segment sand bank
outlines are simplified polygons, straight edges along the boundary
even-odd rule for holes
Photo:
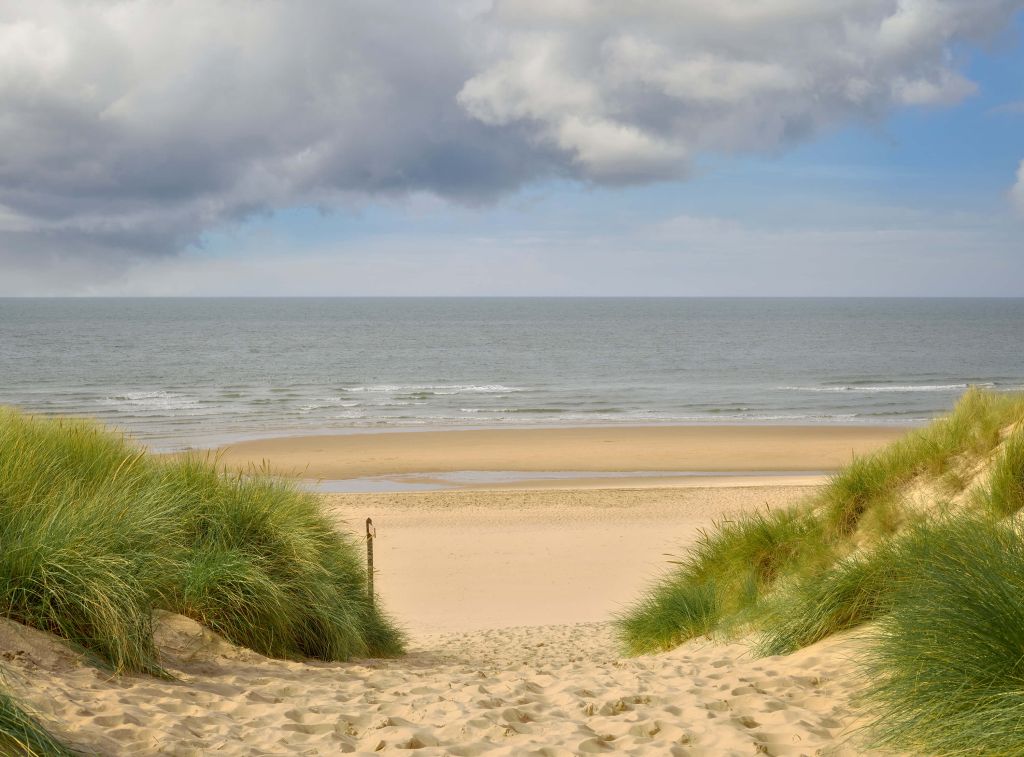
[[[660,426],[656,427],[607,427],[401,432],[293,437],[237,442],[219,451],[227,466],[243,466],[268,460],[277,471],[311,478],[342,479],[389,474],[466,471],[710,471],[807,471],[834,470],[849,462],[851,456],[878,449],[907,431],[901,427],[777,426]]]

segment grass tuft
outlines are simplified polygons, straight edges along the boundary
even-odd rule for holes
[[[163,471],[161,486],[190,492],[190,504],[185,510],[186,540],[191,546],[183,560],[183,568],[169,594],[170,609],[191,616],[237,643],[271,656],[285,657],[301,655],[333,660],[399,650],[400,636],[377,614],[366,593],[365,572],[355,544],[337,531],[320,511],[316,498],[285,482],[261,476],[226,479],[217,475],[203,458],[186,457]]]
[[[23,757],[73,757],[76,753],[68,748],[46,730],[39,720],[27,712],[5,691],[0,691],[0,753],[7,755],[19,755]]]
[[[931,754],[1019,754],[1024,740],[1024,576],[1024,532],[1020,525],[972,519],[962,519],[931,528],[928,539],[919,541],[901,555],[909,580],[900,581],[889,611],[878,623],[864,664],[872,684],[866,697],[875,716],[872,730],[880,745]]]
[[[825,549],[817,521],[807,512],[797,509],[747,513],[735,519],[720,522],[711,532],[702,532],[697,543],[685,557],[633,607],[617,620],[620,638],[631,652],[640,653],[671,648],[688,639],[707,634],[725,617],[751,608],[785,571],[798,562],[821,559]]]
[[[1007,439],[1000,454],[995,461],[989,475],[987,485],[978,492],[976,502],[981,508],[996,517],[1005,517],[1018,512],[1024,505],[1024,429],[1018,429]]]
[[[129,446],[122,438],[84,421],[40,419],[0,408],[0,615],[59,635],[82,647],[117,671],[161,672],[153,644],[152,610],[158,608],[189,615],[239,644],[271,656],[343,660],[355,655],[387,655],[401,652],[401,633],[368,601],[365,572],[355,542],[335,529],[315,496],[261,474],[228,477],[219,473],[211,460],[193,456],[169,461],[154,459]]]
[[[974,464],[989,457],[1003,441],[1004,430],[1024,422],[1024,395],[988,392],[971,388],[950,414],[873,454],[857,459],[835,475],[812,502],[720,523],[709,532],[618,620],[619,633],[627,649],[635,653],[669,648],[695,636],[754,628],[762,630],[761,650],[769,655],[788,652],[879,616],[886,611],[892,595],[889,587],[902,568],[895,561],[915,538],[917,516],[903,504],[904,491],[920,477],[941,483],[946,491],[963,489]],[[974,498],[993,515],[1011,514],[1024,506],[1024,430],[1004,442],[987,488]],[[950,505],[936,502],[936,514]]]
[[[683,582],[667,579],[653,587],[643,599],[626,614],[618,619],[618,631],[623,642],[631,654],[643,654],[662,651],[675,647],[689,639],[710,634],[721,615],[721,597],[714,583]]]
[[[869,550],[855,553],[837,561],[825,570],[806,573],[796,577],[767,603],[761,622],[763,629],[756,646],[758,653],[763,656],[789,654],[835,634],[879,618],[891,609],[898,582],[905,580],[908,569],[905,558],[906,553],[927,544],[930,534],[926,528],[917,525],[908,533],[881,542]]]

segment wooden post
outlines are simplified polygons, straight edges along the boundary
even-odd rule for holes
[[[366,520],[366,538],[368,594],[371,605],[374,605],[374,568],[373,545],[373,540],[375,536],[375,527],[373,526],[372,519],[368,517]]]

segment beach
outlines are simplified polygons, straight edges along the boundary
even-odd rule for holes
[[[4,628],[12,691],[66,731],[69,741],[106,754],[317,754],[416,751],[433,755],[610,753],[719,755],[772,754],[863,754],[850,740],[860,720],[849,699],[859,686],[854,671],[855,641],[841,637],[788,657],[757,659],[744,643],[692,642],[665,654],[624,657],[609,621],[705,527],[730,513],[784,504],[807,494],[815,487],[778,477],[770,483],[642,489],[480,490],[390,494],[326,495],[332,512],[358,534],[366,514],[374,517],[377,597],[410,633],[410,653],[398,659],[326,663],[272,660],[233,645],[182,616],[159,615],[157,639],[162,661],[179,680],[168,682],[145,676],[110,677],[44,634],[11,624]]]
[[[241,2],[51,1],[1,3],[0,159],[0,757],[269,757],[400,754],[440,757],[570,757],[600,753],[654,757],[1024,756],[1024,160],[1021,142],[1024,0],[635,2],[501,0]]]
[[[604,622],[628,605],[665,566],[694,542],[701,530],[734,513],[784,506],[807,496],[853,456],[877,449],[905,432],[894,427],[625,427],[384,433],[280,438],[239,443],[217,451],[219,463],[231,469],[268,464],[276,472],[338,483],[370,478],[381,491],[324,494],[329,507],[346,529],[361,535],[367,517],[376,527],[375,562],[379,592],[396,617],[414,633],[450,632],[512,626]],[[505,476],[482,484],[445,478],[443,474],[458,471],[503,472]],[[417,484],[437,491],[387,491]],[[544,473],[563,474],[557,478],[535,478]]]
[[[784,506],[814,491],[807,478],[761,477],[754,483],[727,481],[725,486],[684,485],[654,488],[517,489],[325,495],[333,513],[351,530],[360,534],[366,517],[371,517],[378,535],[374,545],[377,588],[387,607],[413,635],[513,627],[605,622],[637,598],[644,587],[696,540],[700,529],[738,512]]]
[[[610,621],[711,525],[738,513],[782,507],[810,495],[850,451],[865,452],[895,436],[893,429],[697,428],[689,429],[616,429],[419,433],[254,442],[229,449],[223,459],[232,466],[255,454],[282,471],[306,459],[302,470],[331,476],[467,470],[489,463],[523,476],[498,488],[460,486],[437,491],[324,494],[328,512],[359,539],[367,517],[374,519],[377,600],[409,635],[409,654],[396,659],[331,663],[272,660],[233,645],[181,615],[157,613],[157,645],[172,682],[136,674],[113,678],[49,635],[8,622],[3,626],[10,689],[51,722],[69,743],[104,754],[323,754],[417,749],[424,754],[574,754],[600,752],[701,755],[863,753],[851,739],[860,720],[849,700],[859,685],[853,673],[857,642],[843,635],[789,657],[757,659],[745,643],[696,640],[665,654],[625,657]],[[536,469],[623,470],[685,471],[658,442],[696,470],[757,470],[757,475],[633,477],[527,482]],[[582,465],[602,448],[605,456]],[[643,450],[661,450],[649,460]]]
[[[238,442],[218,450],[219,462],[230,468],[259,465],[266,461],[279,473],[314,479],[346,479],[355,477],[461,471],[570,472],[725,472],[832,471],[848,463],[854,455],[876,449],[906,432],[906,427],[896,426],[769,425],[709,426],[603,426],[599,427],[417,431],[295,436]]]

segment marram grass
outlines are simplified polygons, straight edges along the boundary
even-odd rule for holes
[[[1006,440],[999,455],[994,462],[986,485],[980,489],[976,497],[977,504],[994,516],[1001,517],[1012,515],[1024,507],[1024,428],[1019,428]]]
[[[41,419],[0,408],[0,614],[64,637],[116,671],[161,671],[153,643],[152,610],[159,608],[191,616],[239,644],[271,656],[343,660],[355,655],[389,655],[401,652],[401,633],[368,601],[365,572],[355,542],[334,528],[315,497],[261,474],[228,477],[218,473],[212,461],[195,457],[166,461],[147,456],[96,425],[82,421]]]
[[[400,636],[368,601],[362,557],[351,538],[339,533],[320,511],[316,498],[297,491],[290,485],[264,476],[223,479],[201,458],[186,458],[163,470],[160,485],[174,491],[189,491],[189,505],[185,508],[186,540],[190,547],[168,593],[170,609],[189,615],[240,644],[272,656],[302,655],[331,660],[346,659],[354,655],[394,653],[400,648]]]
[[[958,477],[956,467],[964,458],[983,458],[1000,443],[1002,430],[1024,420],[1024,395],[987,392],[974,388],[965,393],[951,414],[907,435],[874,454],[858,458],[834,476],[820,498],[819,504],[828,534],[835,540],[847,539],[857,530],[865,516],[889,508],[900,489],[917,476],[924,475],[948,481]]]
[[[890,541],[914,529],[915,517],[902,509],[899,498],[904,488],[920,476],[960,486],[971,463],[986,459],[1001,444],[1005,431],[1024,421],[1024,395],[988,392],[971,388],[949,415],[913,432],[876,453],[859,458],[835,475],[816,498],[779,511],[745,516],[718,524],[666,572],[616,623],[626,649],[638,653],[670,648],[696,636],[739,630],[762,630],[762,652],[777,653],[792,651],[885,613],[890,597],[887,587],[894,574]],[[981,500],[980,508],[1003,516],[1024,506],[1021,475],[1024,470],[1024,432],[1019,432],[1003,445]]]
[[[758,632],[757,650],[764,655],[785,654],[860,625],[868,645],[862,662],[868,686],[862,702],[873,720],[865,733],[878,746],[922,755],[1024,755],[1024,524],[1019,513],[1024,507],[1024,396],[970,390],[948,416],[851,465],[834,476],[819,496],[787,510],[728,521],[709,533],[618,621],[624,643],[634,653],[669,648],[695,636],[738,630]],[[956,508],[937,500],[923,511],[903,506],[906,489],[921,480],[964,495]]]
[[[845,556],[823,570],[811,571],[793,577],[764,603],[759,621],[761,630],[756,650],[763,656],[788,654],[836,634],[882,617],[892,609],[898,587],[913,577],[914,567],[912,557],[939,547],[939,538],[945,531],[934,523],[919,520],[907,526],[899,535],[884,538],[877,543]]]
[[[65,746],[46,729],[37,718],[25,711],[7,692],[0,690],[0,754],[23,757],[73,757],[76,753]]]
[[[691,638],[710,634],[721,615],[721,595],[717,586],[711,581],[699,582],[691,579],[686,581],[665,580],[651,589],[628,613],[617,620],[620,634],[629,651],[634,654],[642,654],[670,649]]]
[[[671,648],[693,637],[710,634],[724,618],[735,616],[749,609],[776,580],[799,563],[821,560],[827,548],[821,537],[820,524],[810,512],[795,508],[745,514],[734,519],[722,521],[710,532],[702,532],[696,545],[676,564],[676,568],[655,585],[629,612],[618,619],[620,636],[631,653],[643,653]]]
[[[941,755],[1024,755],[1024,532],[1019,523],[974,519],[960,519],[931,527],[928,539],[915,542],[901,557],[909,578],[897,583],[891,607],[871,630],[864,660],[869,686],[865,701],[874,717],[872,731],[878,746],[893,747],[913,753]]]

